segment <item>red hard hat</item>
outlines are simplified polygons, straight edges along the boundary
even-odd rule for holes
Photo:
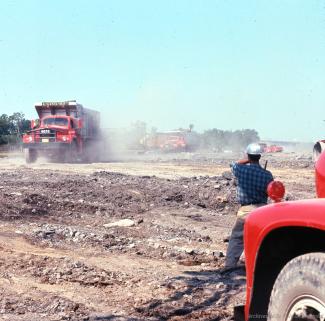
[[[278,181],[273,181],[269,183],[267,187],[267,193],[270,198],[276,202],[280,202],[283,198],[285,194],[285,188],[282,182]]]

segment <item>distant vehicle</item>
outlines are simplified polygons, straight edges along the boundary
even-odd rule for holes
[[[38,103],[34,106],[40,119],[31,121],[31,130],[23,135],[23,145],[26,163],[34,163],[40,155],[48,156],[59,161],[74,161],[78,159],[86,160],[96,155],[95,145],[99,142],[100,136],[100,116],[99,112],[85,108],[74,100],[62,102],[46,102]]]
[[[265,143],[259,143],[259,144],[262,148],[265,154],[266,153],[274,153],[283,152],[283,147],[278,145],[272,144],[274,145],[269,145]]]
[[[271,146],[267,146],[266,151],[266,153],[274,153],[281,152],[283,151],[283,147],[282,146],[274,145],[269,145]]]
[[[188,130],[177,130],[179,131],[159,132],[150,135],[143,140],[144,147],[148,150],[159,150],[165,152],[175,152],[188,151],[192,151],[196,149],[198,145],[198,138],[196,133]]]
[[[254,321],[258,320],[269,321],[325,321],[325,315],[325,187],[325,152],[319,158],[315,166],[316,176],[316,187],[318,199],[274,203],[255,210],[246,218],[244,235],[246,270],[246,305],[235,307],[234,321]]]
[[[166,136],[161,143],[159,147],[160,147],[161,150],[166,151],[185,151],[186,149],[186,144],[185,137],[181,135],[173,135],[169,136]]]

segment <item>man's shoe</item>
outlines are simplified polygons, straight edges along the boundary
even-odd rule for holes
[[[221,275],[225,274],[230,273],[236,270],[246,270],[246,268],[245,264],[238,264],[234,266],[225,266],[225,267],[220,269],[219,272]]]
[[[226,274],[232,272],[237,269],[238,269],[238,266],[227,266],[219,270],[219,272],[221,275]]]

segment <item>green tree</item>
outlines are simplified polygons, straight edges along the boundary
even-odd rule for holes
[[[201,147],[210,149],[214,149],[218,151],[223,151],[221,150],[229,149],[234,151],[238,151],[242,150],[250,143],[254,142],[259,141],[259,136],[257,131],[251,129],[247,129],[232,131],[227,131],[214,128],[213,129],[207,130],[201,135]]]
[[[1,136],[5,135],[9,135],[10,129],[10,125],[9,118],[6,114],[2,114],[0,117],[0,134]]]
[[[30,121],[26,119],[23,113],[21,113],[17,112],[9,116],[3,113],[0,117],[0,144],[15,144],[19,143],[21,138],[21,134],[28,130],[30,127]]]
[[[23,113],[19,112],[15,112],[13,115],[9,116],[9,120],[11,128],[11,134],[15,134],[19,135],[24,132],[30,129],[30,121],[25,119],[25,115]]]

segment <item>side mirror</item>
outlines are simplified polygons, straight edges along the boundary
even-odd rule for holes
[[[319,154],[319,157],[315,165],[315,175],[316,185],[317,197],[320,198],[325,198],[325,153],[323,152]]]
[[[283,183],[279,181],[274,181],[270,182],[267,188],[267,193],[270,198],[275,202],[281,202],[284,197],[285,193],[285,188]]]
[[[39,119],[35,119],[37,120],[31,120],[31,121],[30,125],[31,129],[35,129],[35,128],[39,127]]]
[[[315,163],[317,162],[325,148],[325,142],[323,141],[319,141],[317,142],[316,142],[313,148],[313,159]]]

